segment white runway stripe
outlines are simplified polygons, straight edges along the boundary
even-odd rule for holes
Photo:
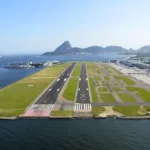
[[[76,103],[74,107],[74,111],[79,112],[91,112],[91,107],[92,109],[91,104],[88,104]]]

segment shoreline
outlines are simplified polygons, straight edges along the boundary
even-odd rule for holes
[[[29,117],[18,116],[14,117],[0,117],[0,120],[17,120],[28,119],[32,119],[30,120],[35,119],[48,119],[53,120],[51,119],[56,120],[60,120],[64,119],[62,120],[77,119],[111,119],[126,120],[150,120],[150,116],[126,116],[122,117],[114,116],[108,116],[104,117],[96,116],[91,117],[93,116],[89,117],[91,116],[82,117],[84,116],[80,117],[76,117],[68,116],[69,117],[65,116],[57,116],[41,117]]]

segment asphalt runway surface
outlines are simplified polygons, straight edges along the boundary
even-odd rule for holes
[[[72,71],[75,66],[76,63],[75,62],[73,63],[59,76],[56,80],[46,91],[37,101],[35,104],[54,104],[56,101],[58,97],[58,96],[66,82],[70,75]]]
[[[79,85],[78,90],[76,103],[90,103],[89,90],[88,84],[88,80],[86,72],[86,68],[85,63],[82,63],[80,76],[79,81]]]

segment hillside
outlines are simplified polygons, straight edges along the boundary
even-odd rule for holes
[[[44,56],[53,55],[63,55],[76,54],[85,53],[94,54],[109,53],[113,52],[118,53],[123,53],[127,51],[127,49],[125,49],[119,46],[108,46],[104,48],[99,46],[92,46],[85,48],[72,47],[69,41],[66,41],[62,44],[52,52],[46,52],[42,55]]]

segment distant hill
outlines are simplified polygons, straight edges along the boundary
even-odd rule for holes
[[[46,52],[42,55],[44,56],[53,55],[63,55],[76,54],[85,53],[94,54],[109,53],[114,52],[118,53],[122,53],[127,52],[127,49],[125,49],[119,46],[108,46],[104,48],[99,46],[93,46],[85,48],[72,47],[69,41],[66,41],[62,44],[52,52]]]
[[[138,53],[150,53],[150,46],[146,45],[148,46],[145,46],[141,47],[138,51]]]

